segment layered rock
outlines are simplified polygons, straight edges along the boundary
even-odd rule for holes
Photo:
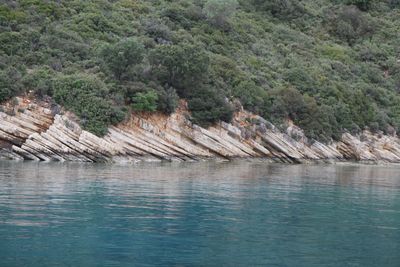
[[[266,158],[276,162],[299,163],[319,161],[328,162],[351,160],[369,162],[400,162],[400,140],[394,136],[374,135],[366,131],[358,137],[346,133],[340,142],[327,145],[319,142],[309,142],[301,129],[292,124],[285,132],[281,132],[273,125],[259,116],[243,111],[237,113],[231,123],[222,122],[207,129],[194,125],[187,119],[187,111],[183,102],[177,112],[169,116],[158,114],[133,114],[129,120],[119,125],[110,127],[107,134],[102,139],[82,129],[71,114],[61,114],[47,102],[39,102],[33,103],[27,99],[17,98],[13,106],[9,103],[1,106],[0,119],[0,157],[9,159],[45,161],[118,162],[158,161],[162,160],[177,161],[195,161],[207,159],[229,160],[235,158]]]

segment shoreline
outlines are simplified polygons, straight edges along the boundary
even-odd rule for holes
[[[307,161],[300,163],[288,163],[282,162],[269,158],[234,158],[230,159],[212,158],[189,161],[157,160],[149,161],[143,160],[134,162],[126,161],[113,161],[95,162],[73,161],[46,161],[24,160],[9,159],[0,157],[0,162],[22,163],[53,164],[69,165],[70,164],[87,165],[120,166],[128,166],[155,165],[159,166],[162,165],[178,165],[205,164],[232,164],[243,163],[266,164],[296,166],[331,166],[353,166],[400,166],[400,162],[371,161],[365,161],[345,160],[339,161],[319,160]]]
[[[71,113],[62,109],[52,109],[52,104],[34,99],[16,98],[16,104],[7,103],[1,106],[0,119],[0,157],[14,160],[92,162],[117,162],[131,164],[145,161],[152,162],[185,162],[209,160],[224,161],[240,159],[260,159],[264,161],[295,164],[323,163],[336,164],[343,162],[352,162],[375,165],[392,164],[400,163],[400,139],[396,136],[376,134],[366,131],[357,136],[345,133],[339,141],[328,144],[308,140],[301,129],[291,123],[285,131],[281,131],[271,123],[260,117],[242,109],[236,113],[231,123],[221,122],[206,129],[189,122],[186,103],[182,101],[177,111],[169,116],[158,113],[134,113],[122,123],[109,128],[105,136],[99,137],[82,129],[77,118]]]

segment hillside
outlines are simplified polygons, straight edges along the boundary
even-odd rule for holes
[[[50,99],[79,115],[81,127],[101,136],[105,134],[109,125],[124,121],[132,111],[160,111],[169,115],[177,108],[179,98],[187,99],[192,121],[203,126],[208,126],[220,120],[231,121],[234,112],[240,105],[282,127],[289,119],[305,130],[307,137],[326,142],[339,139],[344,132],[358,133],[367,127],[373,132],[393,134],[400,129],[400,0],[377,1],[367,0],[286,0],[280,1],[242,0],[175,1],[159,0],[140,1],[130,0],[111,1],[99,0],[83,1],[73,0],[59,1],[19,0],[21,1],[0,1],[0,102],[33,91],[39,98]]]

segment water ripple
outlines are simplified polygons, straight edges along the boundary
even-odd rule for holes
[[[286,165],[253,163],[249,162],[181,164],[148,164],[129,166],[70,164],[51,164],[0,162],[0,266],[227,266],[400,266],[400,187],[399,166],[326,165]]]

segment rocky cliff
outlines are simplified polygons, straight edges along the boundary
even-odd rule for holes
[[[32,100],[25,98],[17,98],[11,103],[0,105],[0,158],[23,160],[50,161],[113,162],[130,162],[167,160],[174,161],[195,161],[205,159],[264,158],[272,161],[288,163],[299,163],[319,161],[330,162],[350,160],[376,163],[381,162],[400,163],[400,141],[396,136],[374,135],[367,131],[358,136],[344,134],[341,141],[327,145],[317,142],[309,142],[299,128],[293,125],[284,132],[279,131],[275,126],[262,118],[245,111],[237,112],[231,124],[222,122],[208,129],[191,124],[187,118],[186,103],[182,102],[178,111],[170,116],[159,114],[133,114],[129,120],[117,126],[112,126],[104,137],[100,138],[82,129],[71,114],[54,107],[48,102]]]

